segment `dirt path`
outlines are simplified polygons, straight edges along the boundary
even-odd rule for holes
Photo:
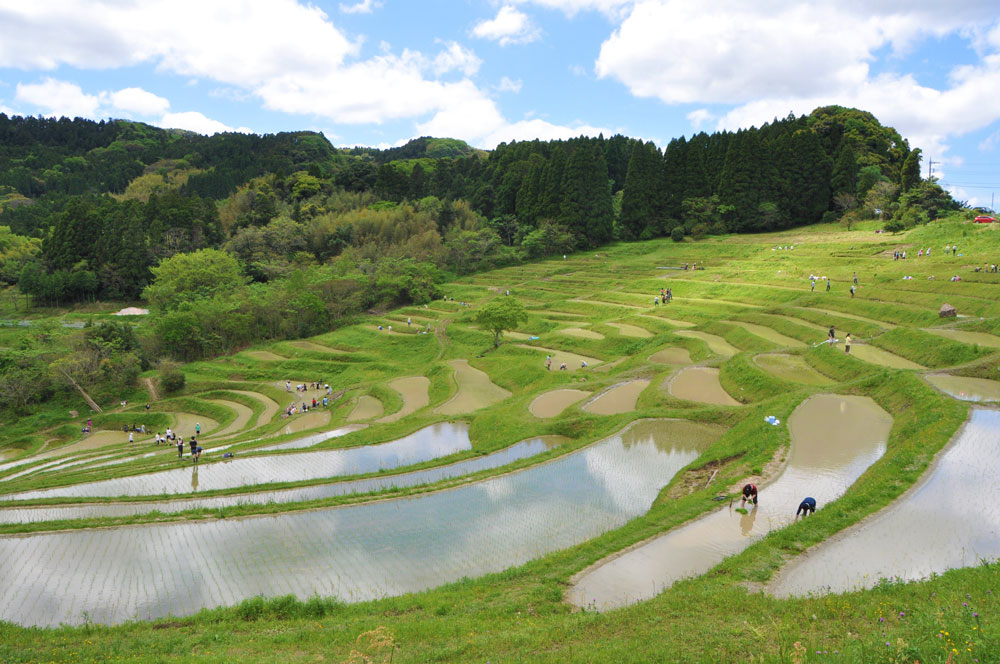
[[[154,402],[159,400],[160,398],[156,385],[156,381],[149,377],[144,377],[142,380],[150,396],[150,400]]]
[[[449,343],[446,330],[447,327],[452,321],[451,317],[440,321],[434,332],[440,348],[435,360],[436,361],[442,358]]]

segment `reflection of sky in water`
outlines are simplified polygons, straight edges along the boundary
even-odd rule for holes
[[[1000,556],[1000,513],[991,507],[1000,501],[1000,412],[976,408],[955,443],[941,455],[939,462],[925,482],[874,517],[815,550],[789,567],[775,583],[774,592],[783,596],[830,590],[839,592],[859,587],[871,587],[881,578],[918,579],[953,568],[978,564],[981,559],[991,560]]]
[[[228,489],[265,483],[299,481],[374,472],[415,464],[471,449],[467,424],[460,422],[434,424],[396,441],[376,445],[275,456],[260,456],[241,458],[203,466],[198,489],[203,491]],[[191,471],[189,462],[183,468],[53,489],[24,492],[0,496],[0,500],[12,500],[57,497],[108,497],[187,493],[191,492]]]
[[[453,464],[404,473],[291,489],[187,500],[175,500],[138,503],[103,503],[87,505],[0,509],[0,523],[20,523],[72,519],[131,516],[156,511],[168,513],[201,508],[214,509],[247,504],[285,503],[309,501],[344,495],[370,493],[391,488],[400,488],[432,483],[444,479],[464,476],[479,471],[501,467],[519,459],[535,456],[549,449],[560,442],[560,437],[547,437],[524,441],[490,454],[460,461]],[[188,467],[192,484],[194,471],[212,472],[213,467]],[[199,483],[203,478],[198,472]]]
[[[499,571],[596,536],[646,511],[658,492],[678,470],[698,456],[701,445],[671,442],[671,422],[660,422],[647,438],[627,445],[617,435],[584,450],[529,469],[471,485],[411,498],[267,517],[64,533],[0,539],[0,557],[8,563],[0,583],[0,619],[44,625],[81,621],[84,610],[97,622],[120,622],[126,619],[188,614],[205,607],[234,603],[257,594],[335,595],[349,601],[416,591],[462,578]]]
[[[814,414],[829,414],[832,406],[842,414],[842,429],[835,433],[825,428],[815,433],[807,426],[794,428],[793,452],[785,469],[777,481],[760,489],[760,503],[746,515],[726,507],[673,530],[601,565],[582,575],[569,593],[569,600],[579,606],[607,609],[651,598],[680,579],[703,573],[729,556],[741,551],[771,530],[786,525],[793,520],[797,506],[805,496],[814,496],[820,508],[839,497],[867,468],[884,454],[891,421],[885,413],[882,427],[871,426],[871,417],[867,426],[858,426],[856,415],[871,411],[872,401],[825,395],[811,398],[798,408],[796,415],[809,422]],[[853,453],[845,454],[842,444],[846,440],[855,440]]]
[[[987,379],[946,375],[932,375],[925,376],[929,382],[948,395],[960,400],[977,402],[984,401],[1000,401],[1000,382]]]

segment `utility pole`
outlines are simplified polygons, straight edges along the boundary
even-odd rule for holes
[[[929,181],[932,177],[932,171],[933,161],[930,157],[928,160],[928,174],[927,178]]]

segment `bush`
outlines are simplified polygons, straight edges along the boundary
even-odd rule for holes
[[[676,226],[671,232],[671,239],[675,242],[679,242],[683,241],[684,237],[684,228],[681,226]]]
[[[160,385],[166,393],[172,393],[183,389],[186,383],[186,378],[183,372],[180,371],[177,364],[167,361],[161,361],[159,368],[160,371],[159,380]]]
[[[895,218],[887,222],[884,227],[886,231],[893,233],[897,233],[903,231],[905,227],[901,219]]]
[[[719,221],[712,224],[708,232],[713,235],[723,235],[728,233],[728,229],[723,221]]]
[[[708,226],[703,223],[699,223],[694,226],[691,230],[691,234],[694,238],[699,240],[705,237],[708,232]]]

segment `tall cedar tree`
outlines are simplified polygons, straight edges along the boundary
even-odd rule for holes
[[[659,228],[661,212],[659,184],[662,178],[662,159],[655,145],[651,142],[646,144],[635,143],[629,163],[623,191],[620,222],[624,239],[635,239],[643,236],[643,232],[650,228],[648,235],[653,234]]]
[[[720,175],[719,195],[723,204],[734,206],[734,215],[731,229],[737,232],[748,232],[759,230],[756,226],[758,206],[762,201],[760,197],[760,177],[761,168],[759,134],[752,130],[741,130],[736,134],[727,151],[724,166]]]
[[[613,209],[610,183],[604,157],[598,144],[580,140],[567,160],[562,189],[564,193],[559,219],[560,223],[578,234],[582,246],[596,246],[611,241],[613,234]]]
[[[920,183],[920,172],[921,150],[917,147],[909,153],[904,161],[901,171],[900,183],[902,192],[905,193]]]

